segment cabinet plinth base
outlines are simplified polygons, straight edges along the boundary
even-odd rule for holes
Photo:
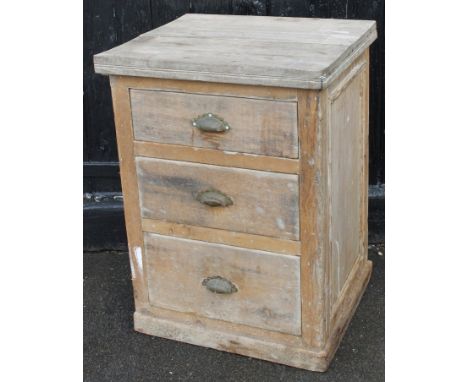
[[[208,328],[201,324],[192,325],[163,318],[156,317],[146,312],[135,312],[134,317],[135,330],[142,333],[233,353],[309,370],[323,372],[327,370],[351,319],[365,290],[371,275],[372,261],[366,261],[351,281],[346,295],[340,308],[340,314],[336,319],[335,325],[323,350],[314,349],[306,346],[302,347],[295,347],[259,338],[250,337]]]

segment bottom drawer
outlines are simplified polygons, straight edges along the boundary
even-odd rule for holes
[[[300,277],[299,257],[294,256],[280,255],[268,252],[240,248],[223,245],[146,233],[145,238],[145,251],[150,305],[182,312],[189,312],[206,317],[296,335],[301,334]]]

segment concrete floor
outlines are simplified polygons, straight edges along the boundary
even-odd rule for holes
[[[133,331],[132,326],[133,299],[127,253],[119,252],[84,253],[84,381],[89,382],[152,381],[212,381],[233,382],[250,381],[254,382],[273,381],[304,381],[363,382],[384,381],[384,248],[380,246],[370,246],[369,257],[374,263],[374,270],[368,287],[329,370],[325,373],[315,373],[272,363],[141,334]]]

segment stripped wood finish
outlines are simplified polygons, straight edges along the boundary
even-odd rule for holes
[[[245,248],[256,249],[278,253],[294,255],[300,255],[300,242],[291,240],[287,240],[275,238],[230,231],[190,225],[169,222],[151,219],[142,219],[142,227],[143,231],[172,236],[188,238],[195,240],[199,240]]]
[[[149,271],[148,278],[149,300],[151,305],[184,312],[189,312],[206,317],[248,325],[296,335],[301,333],[300,302],[299,262],[297,257],[264,252],[153,234],[145,234],[146,263]],[[235,286],[235,291],[224,294],[211,292],[202,282],[211,277],[221,277]]]
[[[323,316],[321,312],[322,301],[320,282],[321,269],[320,265],[321,259],[318,249],[317,232],[317,207],[316,178],[318,173],[315,164],[318,140],[318,136],[316,127],[317,95],[314,91],[301,91],[299,95],[299,104],[300,108],[299,119],[299,130],[301,146],[300,159],[300,215],[301,237],[301,272],[302,320],[302,333],[304,341],[310,346],[323,346],[323,336],[320,323]]]
[[[363,211],[367,209],[367,198],[363,198],[363,182],[368,179],[364,176],[364,166],[367,149],[364,148],[366,140],[364,136],[367,130],[364,124],[366,120],[365,115],[366,111],[364,103],[365,89],[367,85],[365,78],[368,62],[365,55],[355,65],[351,66],[336,83],[328,89],[329,146],[330,154],[329,170],[330,182],[330,214],[331,270],[331,305],[337,300],[344,285],[357,259],[367,255],[367,247],[363,246],[364,235],[367,231],[363,232]]]
[[[295,102],[274,101],[222,96],[131,89],[131,98],[134,135],[135,140],[190,146],[280,157],[298,158],[297,117],[297,106]],[[229,130],[221,132],[206,132],[193,125],[195,117],[209,113],[224,120],[229,126]]]
[[[368,107],[369,45],[375,37],[375,22],[358,22],[267,18],[255,24],[253,19],[192,16],[184,18],[96,59],[98,71],[132,75],[112,77],[114,104],[122,167],[122,179],[132,265],[139,270],[133,274],[136,302],[135,329],[141,332],[322,372],[327,369],[368,282],[372,266],[367,257]],[[228,123],[239,126],[243,136],[221,136],[207,145],[198,135],[187,139],[184,128],[195,110],[213,112],[216,107],[230,115]],[[244,69],[234,61],[217,72],[226,57],[233,57],[219,46],[236,31],[241,33],[232,43],[233,52],[250,42],[252,54]],[[167,70],[171,60],[160,66],[170,46],[175,50],[172,59],[180,66],[195,51],[208,53],[192,66],[188,65],[182,70]],[[202,71],[196,67],[208,57],[210,51],[217,51],[222,57]],[[278,52],[286,43],[297,40],[305,51],[294,56],[292,48]],[[271,52],[275,58],[266,64],[265,56],[271,41],[279,43]],[[107,60],[118,62],[125,70],[99,66]],[[183,25],[193,29],[193,39],[187,42]],[[203,38],[207,43],[207,50],[198,50]],[[146,53],[145,68],[136,68]],[[249,26],[254,40],[241,30]],[[134,77],[140,75],[167,77],[163,78]],[[226,126],[215,121],[216,130]],[[236,77],[239,84],[226,84]],[[312,59],[305,68],[305,57]],[[187,76],[187,67],[194,70]]]
[[[220,229],[281,238],[299,240],[298,175],[273,173],[176,161],[137,157],[136,160],[142,217]],[[214,190],[232,199],[232,205],[215,207],[204,204],[197,198],[200,194],[210,190]]]
[[[197,345],[203,344],[203,346],[256,358],[262,359],[304,369],[323,372],[327,370],[357,306],[368,283],[372,266],[369,260],[359,270],[349,284],[348,292],[340,305],[339,314],[336,318],[332,333],[329,337],[325,347],[319,349],[309,346],[288,341],[277,335],[281,333],[270,332],[266,335],[262,336],[239,334],[232,326],[206,326],[203,318],[186,321],[181,319],[175,320],[176,315],[164,316],[157,314],[148,314],[148,311],[134,312],[135,330],[144,333]]]
[[[164,27],[148,32],[129,42],[94,57],[95,68],[101,74],[151,77],[270,86],[319,89],[326,86],[369,46],[376,37],[376,25],[374,21],[356,20],[337,20],[302,18],[290,18],[220,15],[209,15],[187,14]]]
[[[204,149],[187,146],[172,145],[149,142],[144,142],[134,141],[134,151],[135,155],[145,157],[157,157],[163,159],[176,160],[225,166],[265,171],[285,173],[299,174],[299,160],[266,156],[208,149]]]
[[[228,332],[241,337],[246,336],[252,338],[263,339],[268,338],[269,341],[288,346],[294,346],[301,347],[303,344],[302,337],[297,335],[282,333],[283,332],[269,330],[242,324],[208,318],[188,312],[181,312],[149,305],[142,313],[163,319],[170,320],[181,323],[185,325],[194,327],[201,326],[211,330]],[[321,350],[317,348],[316,351]]]
[[[259,86],[225,83],[207,82],[203,82],[192,80],[178,80],[162,78],[141,77],[131,76],[121,76],[117,75],[111,77],[118,77],[123,78],[130,89],[141,89],[158,91],[158,90],[188,93],[195,94],[206,94],[226,96],[234,96],[257,99],[291,101],[297,101],[297,94],[298,90],[294,88],[284,88],[272,86]]]
[[[361,36],[366,33],[371,25],[375,25],[375,21],[360,21],[344,19],[294,18],[272,17],[248,17],[195,14],[188,14],[172,22],[144,34],[146,36],[188,37],[187,29],[191,30],[189,35],[199,38],[218,38],[224,40],[242,39],[249,42],[260,41],[288,42],[295,45],[316,43],[326,45],[352,45]],[[299,49],[294,47],[290,49]]]
[[[135,306],[137,310],[144,309],[148,304],[148,297],[146,283],[146,270],[143,265],[143,233],[141,227],[141,219],[139,209],[140,203],[138,193],[135,192],[137,181],[135,159],[133,151],[133,146],[128,142],[132,142],[133,136],[131,121],[131,113],[129,93],[128,89],[123,82],[115,78],[111,78],[111,83],[116,131],[121,175],[122,190],[124,195],[124,208],[127,231],[128,245],[134,294]]]
[[[361,170],[361,220],[360,237],[362,249],[361,250],[361,257],[365,260],[367,260],[368,245],[368,200],[369,170],[369,90],[370,86],[369,82],[370,72],[370,59],[369,50],[366,50],[361,58],[366,62],[361,75],[362,87],[362,100],[361,104],[362,108],[361,113],[361,131],[362,135],[361,140],[362,155]]]

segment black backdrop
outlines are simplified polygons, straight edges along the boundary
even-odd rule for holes
[[[84,146],[84,249],[125,249],[125,233],[123,222],[118,161],[109,82],[108,77],[94,74],[92,56],[121,44],[147,31],[165,24],[186,13],[201,13],[333,18],[372,19],[377,21],[378,38],[371,48],[369,141],[370,161],[369,184],[374,186],[384,183],[384,53],[385,49],[384,30],[384,0],[125,0],[84,0],[84,7]],[[371,200],[371,216],[373,204]]]

